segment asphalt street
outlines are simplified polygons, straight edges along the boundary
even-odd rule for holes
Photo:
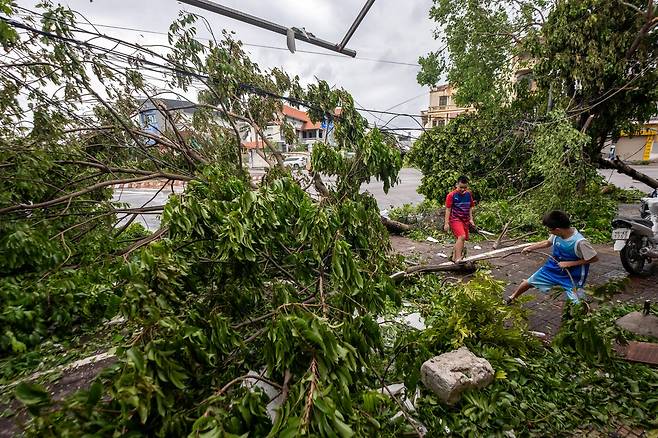
[[[388,194],[384,193],[382,183],[373,179],[370,183],[363,184],[361,188],[362,192],[366,191],[372,194],[377,201],[381,211],[406,204],[415,204],[420,202],[425,198],[415,191],[420,184],[422,173],[416,169],[410,168],[403,168],[399,175],[400,183],[389,190]],[[164,190],[159,193],[157,189],[123,189],[115,191],[113,200],[117,202],[124,202],[133,207],[163,205],[171,193],[170,189]],[[153,231],[159,227],[159,215],[141,215],[137,218],[144,226]],[[332,184],[331,179],[326,179],[326,184]],[[180,187],[175,189],[176,193],[180,191]]]
[[[390,189],[388,193],[384,193],[381,182],[373,180],[369,183],[364,183],[361,188],[362,192],[370,192],[377,201],[380,210],[387,210],[407,204],[415,204],[420,202],[425,198],[416,192],[416,188],[420,185],[422,174],[419,170],[411,168],[403,168],[399,174],[400,182]],[[153,189],[124,189],[115,191],[114,200],[120,202],[125,202],[132,207],[140,207],[144,205],[163,205],[171,193],[170,188],[159,193]],[[610,182],[622,188],[635,188],[648,193],[651,189],[644,184],[633,180],[629,177],[610,170],[600,170],[600,174]],[[159,227],[159,215],[141,215],[138,220],[152,231]],[[633,166],[637,170],[654,178],[658,179],[658,164]],[[326,183],[331,184],[331,180],[327,179]],[[180,187],[175,190],[180,192]]]

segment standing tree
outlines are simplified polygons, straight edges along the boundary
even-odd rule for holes
[[[532,99],[531,110],[518,120],[519,124],[567,123],[590,136],[590,144],[583,152],[583,159],[589,163],[614,167],[623,172],[633,170],[618,161],[600,160],[600,152],[606,139],[617,137],[623,129],[630,131],[657,113],[658,95],[658,60],[657,7],[652,0],[613,1],[603,0],[521,0],[510,2],[495,0],[476,2],[465,0],[436,0],[429,14],[440,26],[435,35],[446,43],[446,50],[430,54],[419,61],[423,67],[417,78],[421,84],[435,84],[443,75],[458,88],[456,98],[458,103],[478,108],[505,107],[520,99]],[[525,84],[538,86],[530,93],[519,93],[519,88]],[[547,114],[556,108],[565,114],[559,121]],[[646,176],[642,180],[654,188],[658,183]]]

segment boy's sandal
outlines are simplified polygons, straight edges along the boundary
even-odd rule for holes
[[[503,304],[507,306],[511,305],[513,302],[513,298],[512,300],[511,296],[508,296],[503,298]]]

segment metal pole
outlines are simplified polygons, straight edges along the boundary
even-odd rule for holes
[[[288,29],[287,27],[271,22],[207,0],[177,0],[184,3],[240,21],[283,35],[287,35]],[[335,51],[352,57],[356,57],[356,52],[350,49],[346,49],[343,44],[340,48],[336,44],[311,36],[306,36],[294,28],[295,39],[333,51]],[[375,0],[370,0],[371,3]]]
[[[345,36],[341,42],[338,46],[338,51],[341,51],[346,45],[352,36],[373,4],[375,0],[368,0],[353,23]]]

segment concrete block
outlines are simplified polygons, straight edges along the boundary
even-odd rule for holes
[[[658,338],[658,317],[651,314],[645,316],[642,312],[636,311],[637,312],[632,312],[620,318],[616,322],[617,325],[638,335],[647,336]]]
[[[469,388],[484,388],[494,380],[494,371],[490,363],[485,359],[477,357],[464,346],[457,350],[437,356],[425,362],[421,367],[421,379],[424,385],[431,390],[446,404],[455,404],[460,398],[462,393]]]

